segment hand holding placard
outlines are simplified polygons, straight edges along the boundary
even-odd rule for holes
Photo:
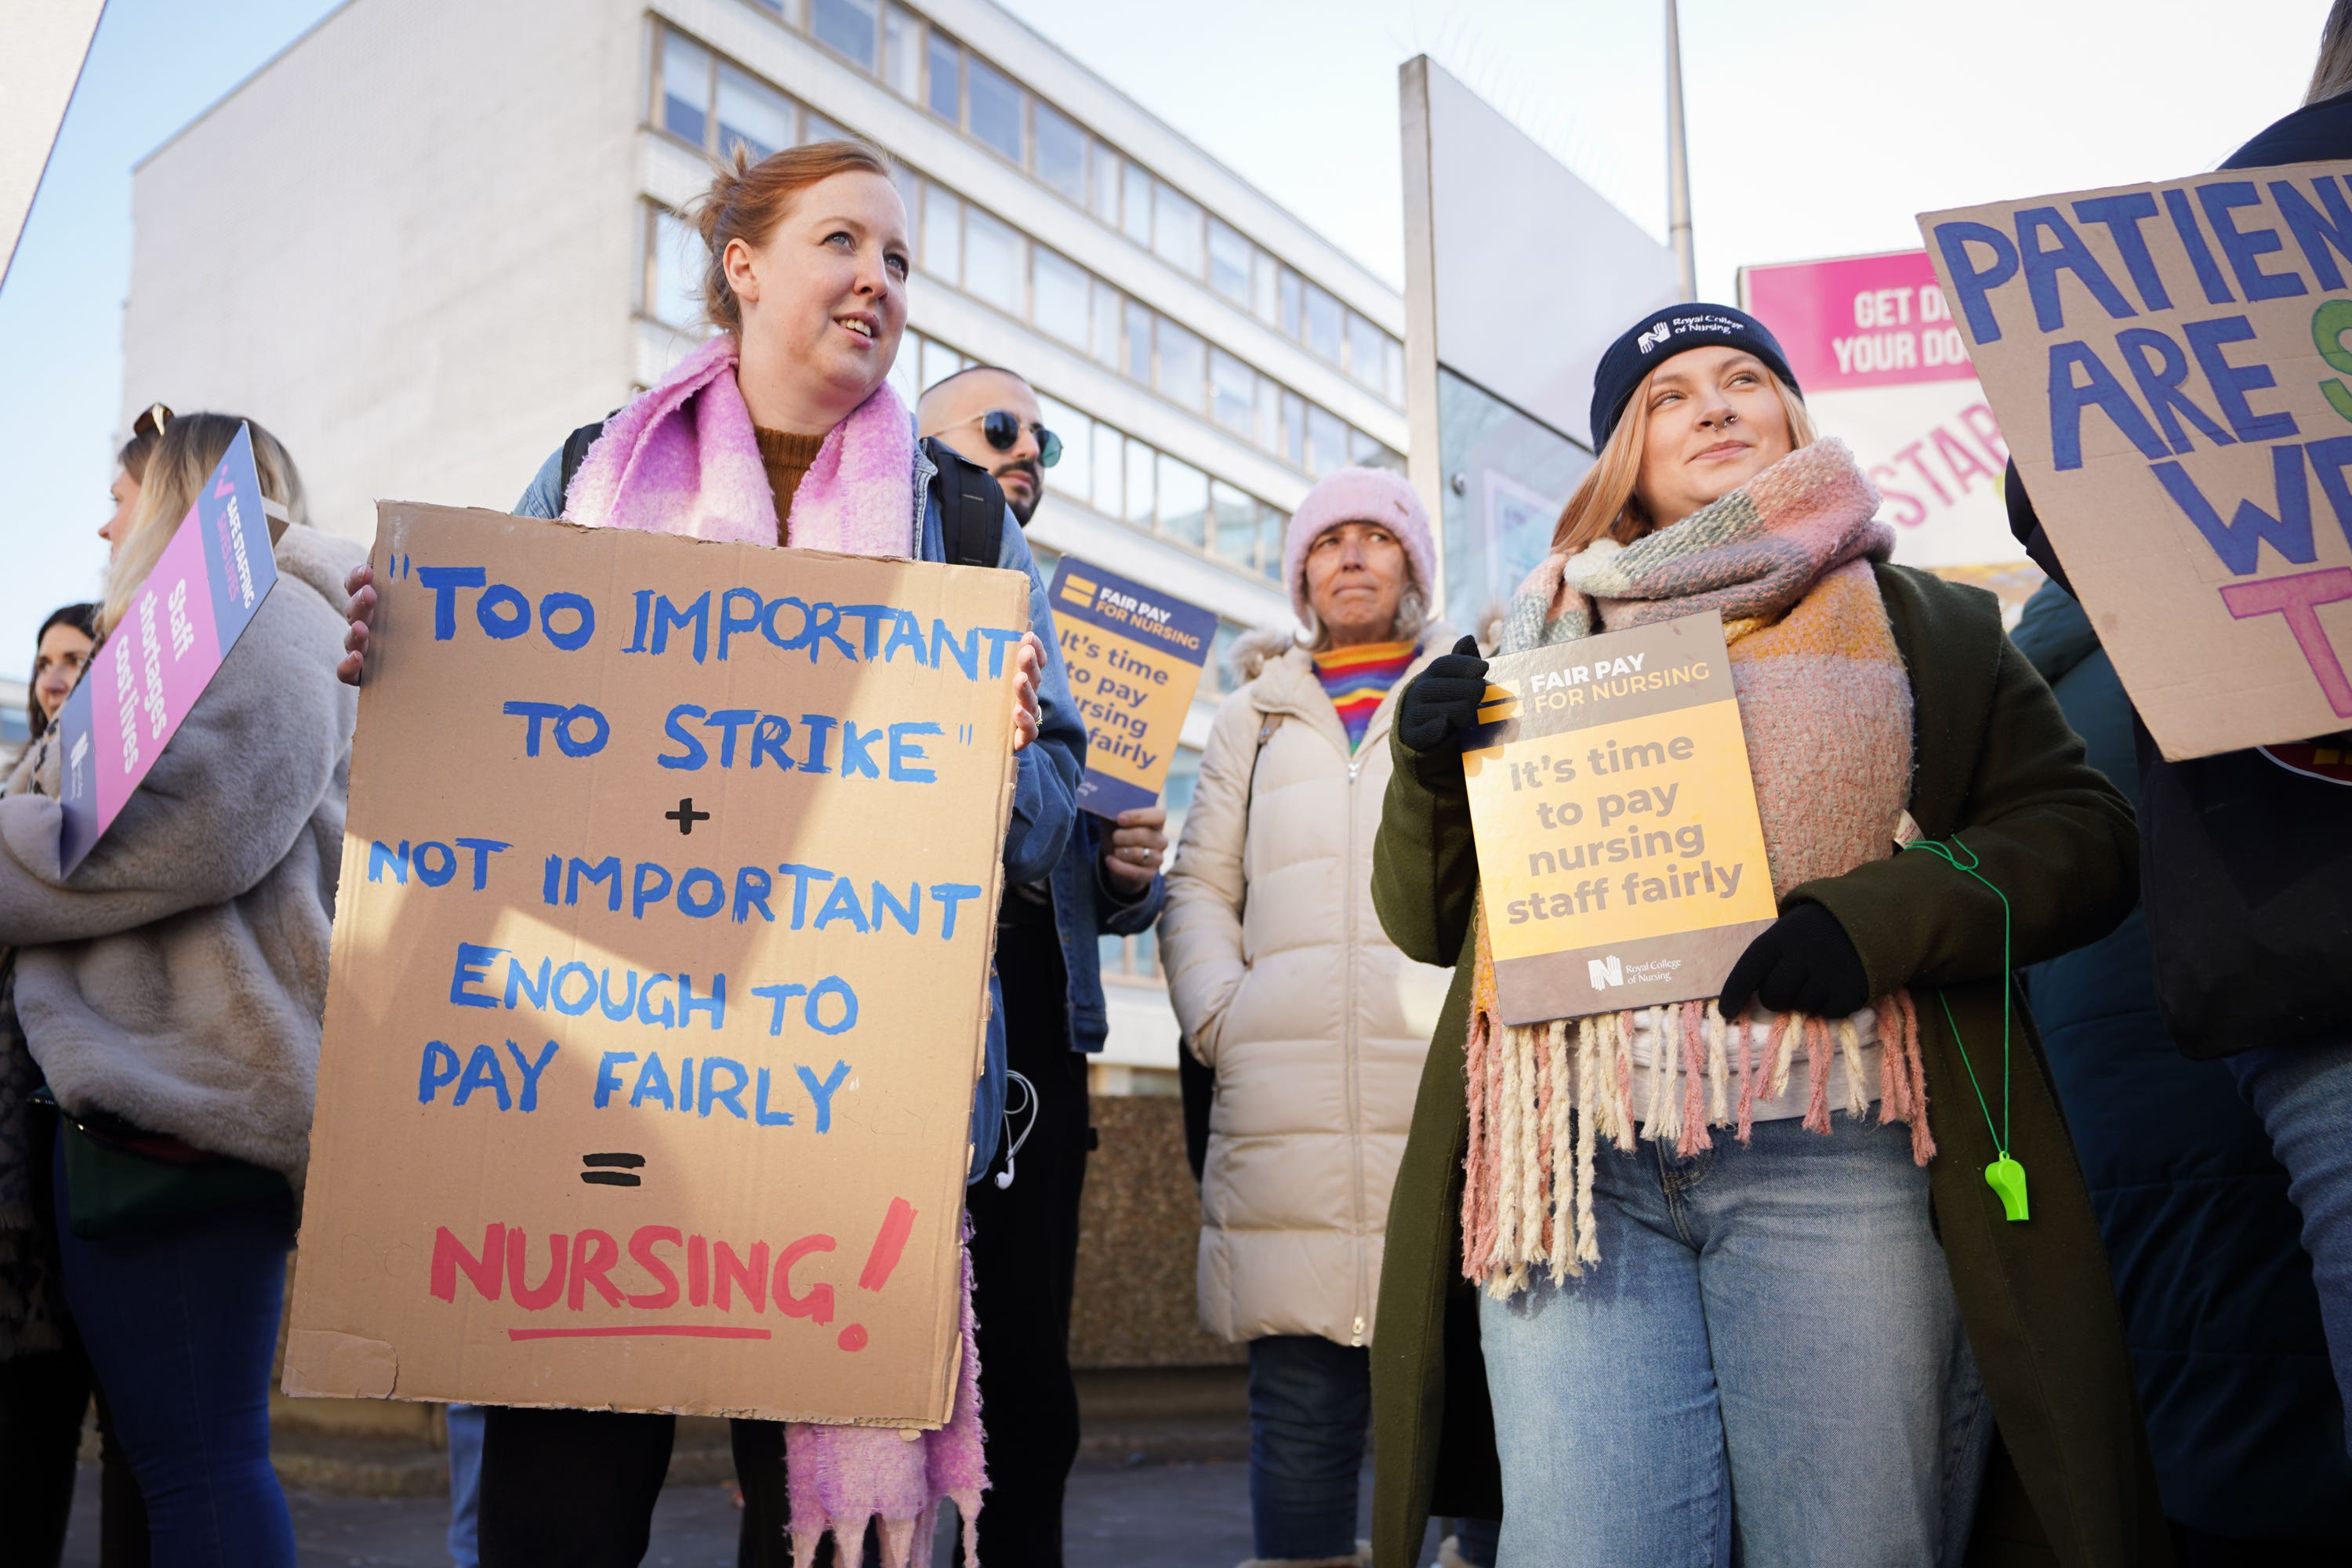
[[[1501,1019],[1513,1026],[1717,995],[1736,958],[1775,918],[1771,881],[1720,617],[1708,612],[1495,659],[1481,726],[1465,737],[1464,761]]]

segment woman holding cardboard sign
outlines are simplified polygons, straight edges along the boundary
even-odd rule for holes
[[[886,382],[907,318],[910,253],[907,216],[884,154],[863,142],[827,141],[785,150],[753,164],[740,146],[696,208],[708,258],[701,295],[711,338],[610,419],[578,431],[548,458],[516,509],[520,514],[736,542],[995,566],[1027,575],[1031,617],[1012,681],[1017,776],[1003,852],[1007,883],[1034,882],[1050,873],[1071,831],[1085,732],[1071,704],[1044,586],[994,480],[934,443],[918,443],[913,418]],[[673,1442],[674,1418],[664,1415],[497,1407],[485,1419],[480,1482],[480,1556],[486,1566],[634,1564],[642,1557]],[[736,1421],[732,1445],[747,1502],[742,1542],[746,1562],[784,1560],[786,1452],[791,1456],[790,1527],[806,1562],[829,1527],[848,1543],[862,1541],[868,1521],[842,1498],[877,1498],[887,1556],[896,1563],[936,1501],[953,1497],[970,1531],[982,1483],[977,1418],[964,1409],[949,1426],[909,1444],[859,1429]],[[991,1163],[1001,1130],[1005,1077],[1002,1000],[992,998],[986,1062],[971,1127],[974,1178]],[[345,679],[359,679],[375,595],[366,569],[355,574]],[[965,1400],[973,1376],[966,1309]]]
[[[1500,1485],[1504,1563],[1958,1563],[1972,1542],[2040,1538],[2068,1563],[2161,1563],[2168,1548],[2095,1229],[2028,1020],[2007,1010],[2006,971],[2110,929],[2133,898],[2132,816],[2066,727],[2045,685],[2004,637],[1991,595],[1892,565],[1877,496],[1841,442],[1816,439],[1777,343],[1753,319],[1718,305],[1681,305],[1635,323],[1601,362],[1591,415],[1601,458],[1566,509],[1549,556],[1508,607],[1507,653],[1712,610],[1722,615],[1780,917],[1733,965],[1717,1002],[1510,1028],[1496,1018],[1460,745],[1486,689],[1486,666],[1465,644],[1405,693],[1372,889],[1385,926],[1409,956],[1456,964],[1391,1209],[1378,1375],[1380,1562],[1404,1563],[1431,1501],[1455,1512]],[[1987,1167],[2032,1172],[2031,1218],[2010,1224]],[[1488,1396],[1499,1474],[1485,1466],[1480,1394]],[[1952,855],[1895,849],[1922,833]]]

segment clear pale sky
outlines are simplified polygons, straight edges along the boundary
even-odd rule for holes
[[[1915,213],[1984,200],[2164,178],[2204,170],[2302,99],[2327,0],[1981,0],[1969,8],[1873,0],[1683,0],[1683,39],[1701,292],[1729,300],[1738,265],[1916,247]],[[1402,277],[1396,66],[1428,52],[1653,232],[1664,234],[1663,27],[1659,0],[1200,0],[1173,12],[1155,0],[1003,0],[1017,15],[1393,281]],[[333,7],[325,0],[110,0],[0,301],[0,464],[17,500],[0,517],[0,670],[29,669],[33,632],[50,608],[100,589],[110,457],[124,401],[120,334],[131,251],[130,166]],[[1495,308],[1547,283],[1539,268],[1497,272]],[[164,387],[131,389],[140,400],[173,398]],[[268,215],[254,215],[242,232],[266,236]]]

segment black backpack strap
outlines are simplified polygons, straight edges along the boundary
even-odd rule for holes
[[[947,563],[995,567],[999,562],[1006,505],[1003,493],[994,478],[935,438],[925,438],[921,444],[937,468],[934,482],[940,506]]]
[[[559,495],[559,511],[567,504],[570,487],[587,453],[604,428],[605,420],[600,420],[577,428],[568,435],[562,448]]]

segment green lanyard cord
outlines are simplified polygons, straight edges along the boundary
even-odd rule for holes
[[[2003,960],[2001,974],[2003,1009],[2002,1076],[2003,1110],[2000,1123],[1996,1126],[1942,986],[1937,993],[1953,1034],[1954,1042],[2002,1159],[2009,1159],[2010,1135],[2011,1035],[2011,912],[2009,901],[2000,889],[1978,871],[1981,858],[1956,837],[1947,842],[1922,839],[1904,846],[1904,849],[1930,852],[1987,888],[2000,900],[2003,912]],[[1965,864],[1958,858],[1960,853],[1968,857]]]

